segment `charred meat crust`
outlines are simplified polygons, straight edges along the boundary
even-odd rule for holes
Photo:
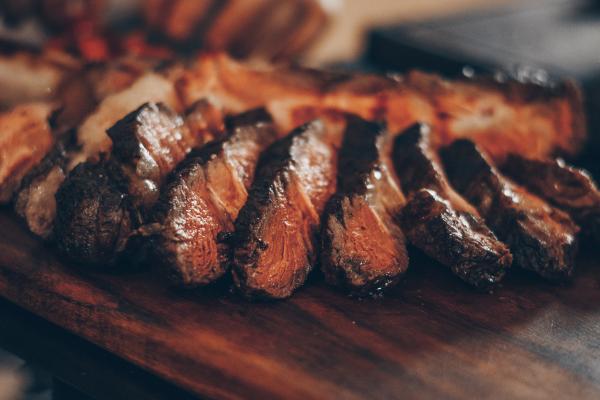
[[[299,127],[286,137],[274,143],[261,158],[255,180],[251,187],[247,202],[241,210],[235,224],[233,260],[233,276],[235,284],[246,297],[287,298],[304,283],[316,260],[316,236],[324,206],[335,189],[337,154],[342,135],[341,129],[329,128],[322,120],[315,120]]]
[[[481,152],[473,142],[466,140],[458,140],[441,152],[451,184],[474,205],[497,236],[508,245],[514,257],[515,263],[523,268],[531,270],[546,278],[553,280],[564,280],[572,275],[574,261],[578,246],[576,237],[579,229],[567,214],[551,206],[538,197],[528,192],[499,173],[486,156]]]
[[[169,180],[161,196],[154,219],[161,225],[160,232],[154,239],[159,257],[174,284],[189,287],[205,285],[221,277],[227,270],[229,258],[229,247],[225,239],[230,236],[239,211],[247,199],[247,191],[252,181],[260,153],[276,139],[276,132],[270,115],[260,108],[226,119],[229,135],[190,154]]]
[[[145,103],[134,111],[128,114],[107,131],[113,143],[111,156],[119,161],[130,181],[129,192],[132,197],[134,205],[141,208],[142,212],[147,213],[158,199],[160,186],[166,177],[196,144],[195,140],[185,126],[182,118],[161,103]]]
[[[450,187],[436,154],[430,147],[429,139],[430,131],[426,125],[416,124],[395,138],[393,152],[393,159],[402,187],[409,199],[401,214],[401,225],[410,243],[432,258],[451,269],[453,273],[463,280],[479,289],[486,290],[501,280],[512,261],[512,257],[506,245],[499,241],[486,225],[476,210]]]
[[[388,170],[387,137],[384,127],[379,124],[365,121],[357,117],[347,116],[348,121],[338,161],[338,191],[328,204],[323,217],[321,267],[327,282],[359,295],[375,295],[396,284],[408,267],[408,259],[404,236],[395,219],[399,213],[404,203],[404,198],[394,179],[393,172]]]
[[[128,183],[119,166],[113,160],[108,160],[97,163],[83,163],[78,165],[69,175],[67,179],[59,189],[56,195],[56,202],[61,205],[57,211],[54,229],[58,249],[74,261],[87,266],[94,266],[103,267],[116,261],[116,255],[125,248],[126,242],[132,227],[135,223],[133,208],[126,193]]]
[[[194,142],[179,116],[162,104],[147,103],[130,113],[111,128],[108,133],[114,141],[110,160],[97,163],[86,162],[71,171],[57,194],[57,204],[61,205],[56,212],[55,237],[62,251],[75,261],[92,265],[107,266],[119,261],[120,254],[127,248],[126,254],[136,254],[128,245],[129,238],[137,233],[133,231],[145,222],[158,197],[159,189],[167,175],[185,156]]]
[[[585,171],[568,165],[561,159],[550,159],[540,160],[528,159],[512,153],[502,166],[502,171],[529,190],[541,197],[556,207],[565,211],[581,226],[582,232],[596,242],[600,242],[600,193],[595,183],[589,174]]]

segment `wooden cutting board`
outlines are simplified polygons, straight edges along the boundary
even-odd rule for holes
[[[476,293],[439,266],[413,251],[410,271],[400,286],[383,299],[355,300],[331,289],[316,276],[289,301],[250,304],[229,293],[223,285],[194,292],[179,293],[167,287],[162,279],[153,273],[105,274],[79,271],[62,263],[47,246],[29,234],[6,210],[0,212],[0,296],[194,393],[211,398],[361,399],[420,398],[600,398],[600,263],[592,253],[581,257],[574,282],[567,286],[555,286],[516,270],[494,294]]]

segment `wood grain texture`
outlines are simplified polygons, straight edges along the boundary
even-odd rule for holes
[[[573,284],[555,287],[527,273],[514,271],[492,296],[474,292],[443,268],[413,251],[410,271],[400,286],[383,299],[356,301],[324,285],[317,276],[288,301],[269,303],[248,303],[218,286],[194,292],[179,293],[165,287],[163,280],[149,272],[121,275],[84,273],[63,265],[49,248],[30,235],[6,210],[0,212],[0,294],[5,298],[194,393],[208,398],[344,398],[348,399],[371,398],[596,398],[600,397],[600,270],[593,254],[581,257]]]

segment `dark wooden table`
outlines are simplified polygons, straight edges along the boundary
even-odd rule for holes
[[[413,251],[410,271],[400,286],[383,299],[357,301],[331,289],[316,276],[289,301],[270,303],[247,303],[227,291],[223,285],[197,292],[179,293],[167,288],[162,278],[150,272],[117,275],[86,272],[64,265],[47,246],[28,234],[15,218],[0,210],[0,296],[12,302],[0,301],[0,344],[28,359],[33,359],[65,381],[98,398],[181,398],[188,392],[206,398],[377,398],[600,398],[600,264],[595,253],[586,252],[580,257],[574,282],[566,286],[551,285],[516,269],[493,294],[476,293],[439,266]]]

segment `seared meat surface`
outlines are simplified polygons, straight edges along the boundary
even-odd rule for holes
[[[24,176],[42,160],[50,150],[54,142],[54,138],[48,120],[53,109],[52,105],[48,103],[26,103],[15,107],[9,111],[0,114],[0,204],[9,202],[20,185]]]
[[[353,293],[374,295],[395,284],[408,267],[408,259],[404,235],[396,220],[405,201],[404,197],[398,186],[393,173],[389,166],[388,137],[383,126],[348,115],[348,121],[338,161],[338,191],[328,204],[323,218],[322,239],[321,268],[328,283],[342,287]]]
[[[335,192],[337,154],[343,135],[343,122],[323,119],[313,121],[299,127],[286,137],[273,144],[262,157],[246,203],[240,212],[235,224],[233,263],[233,275],[235,283],[242,293],[248,297],[287,298],[304,283],[316,260],[318,243],[316,236],[320,223],[320,217],[329,198]]]
[[[528,159],[512,153],[501,168],[507,175],[550,203],[568,213],[582,229],[583,233],[591,238],[596,242],[600,242],[600,193],[595,183],[586,171],[567,165],[562,159],[548,159],[542,160]]]
[[[253,180],[257,162],[262,151],[276,139],[276,133],[271,117],[262,109],[247,112],[227,119],[227,136],[206,146],[199,151],[192,152],[173,176],[163,191],[155,218],[160,226],[159,233],[156,239],[156,249],[171,278],[176,284],[189,287],[207,284],[222,276],[226,271],[229,259],[229,247],[225,240],[233,231],[235,221],[248,196],[248,190]]]
[[[92,265],[110,265],[116,260],[119,252],[123,250],[132,231],[146,221],[152,208],[158,199],[160,188],[166,177],[197,143],[201,143],[203,138],[191,135],[182,118],[163,104],[147,103],[127,115],[108,131],[113,143],[111,158],[98,164],[91,161],[82,164],[70,173],[57,194],[57,203],[61,205],[58,209],[55,226],[55,238],[64,252],[75,261]],[[100,238],[119,238],[113,242],[112,251],[109,243]],[[87,185],[87,190],[78,189],[89,180],[97,181]],[[103,219],[96,215],[101,212],[111,217]],[[91,212],[89,206],[97,207],[98,212]],[[95,242],[90,239],[95,236],[100,237]]]
[[[135,211],[126,192],[128,183],[119,165],[111,160],[95,163],[82,163],[71,172],[56,194],[56,201],[60,206],[57,211],[54,232],[58,248],[72,260],[91,266],[105,267],[115,262],[118,254],[124,249],[132,228],[135,224]]]
[[[476,207],[494,233],[509,246],[517,265],[536,272],[547,279],[560,280],[571,276],[577,249],[577,234],[579,229],[566,213],[551,206],[543,200],[500,174],[490,161],[472,141],[460,140],[442,150],[442,156],[450,182],[460,193]]]
[[[476,209],[450,187],[436,152],[430,148],[430,129],[427,125],[417,124],[396,137],[393,150],[393,159],[402,187],[409,199],[400,217],[401,225],[410,243],[421,250],[426,254],[451,269],[453,273],[466,282],[480,289],[488,289],[503,278],[512,261],[512,257],[506,245],[499,241],[486,225]]]
[[[191,133],[184,123],[183,119],[166,106],[162,104],[146,103],[123,118],[107,131],[113,146],[112,155],[122,166],[129,180],[128,192],[136,206],[144,213],[148,212],[158,199],[160,187],[166,177],[186,155],[192,149],[203,141],[202,137]]]

